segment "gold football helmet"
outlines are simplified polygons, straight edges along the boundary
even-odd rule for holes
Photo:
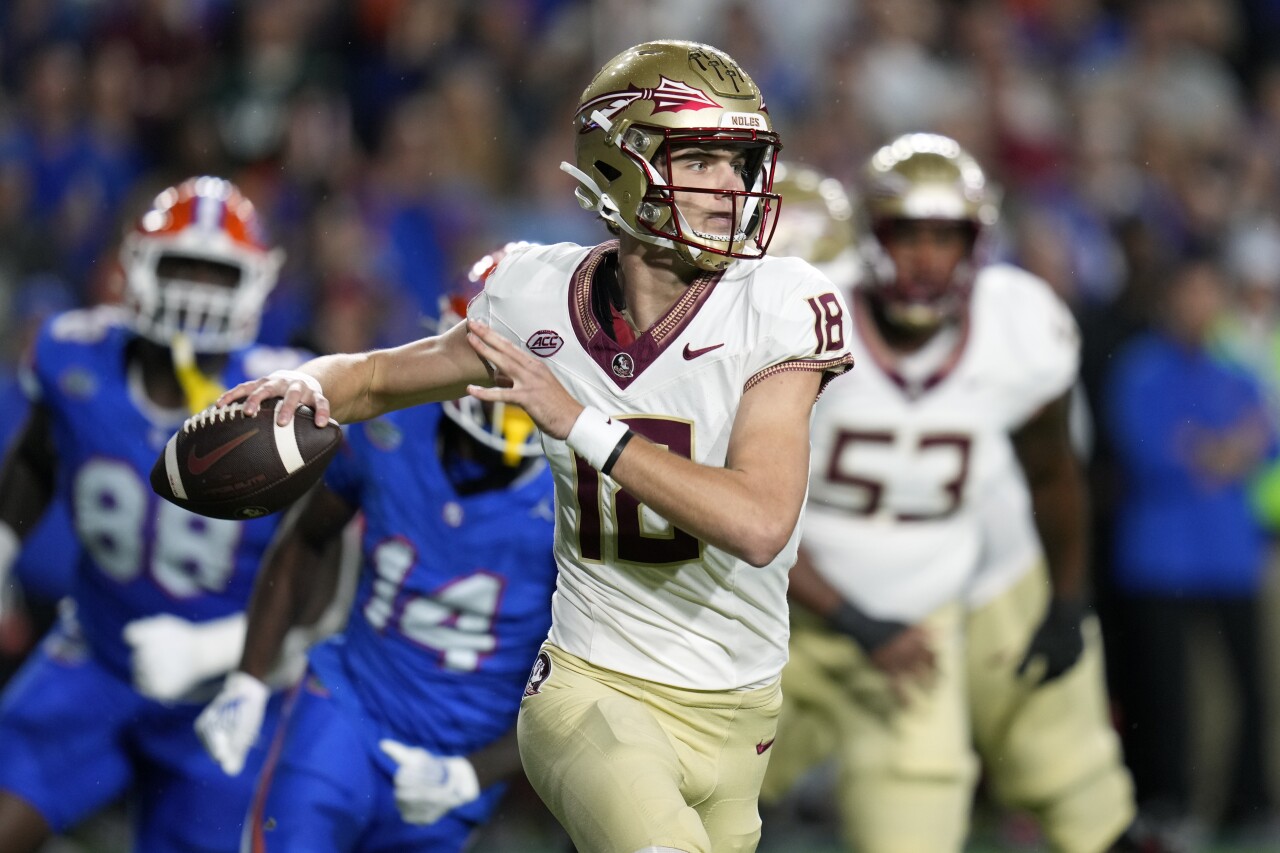
[[[996,196],[978,162],[953,139],[935,134],[913,133],[898,137],[878,150],[870,159],[865,172],[865,205],[873,237],[870,289],[890,321],[912,330],[925,331],[937,327],[961,309],[971,288],[976,271],[984,261],[986,236],[999,218]],[[969,252],[945,282],[910,281],[896,271],[885,246],[903,221],[920,221],[963,224],[969,231]]]
[[[770,255],[799,257],[815,266],[839,287],[850,288],[860,279],[862,262],[859,247],[863,231],[851,195],[841,181],[801,164],[778,161],[773,188],[783,202],[770,246]]]
[[[777,212],[777,195],[771,191],[777,150],[781,147],[758,88],[735,61],[717,48],[693,42],[666,40],[641,44],[619,54],[603,67],[583,93],[575,118],[577,133],[574,163],[560,166],[581,183],[575,194],[583,208],[597,212],[613,228],[648,243],[674,249],[684,260],[703,270],[724,270],[734,259],[764,256]],[[743,191],[736,191],[735,221],[727,234],[710,234],[694,230],[679,209],[675,193],[723,193],[719,191],[669,184],[671,147],[698,143],[741,146],[747,154]]]

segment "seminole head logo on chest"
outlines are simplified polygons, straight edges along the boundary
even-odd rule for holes
[[[619,352],[611,359],[611,370],[618,378],[629,379],[635,376],[635,362],[632,356],[624,352]]]

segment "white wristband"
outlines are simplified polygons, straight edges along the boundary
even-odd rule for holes
[[[317,396],[323,396],[322,388],[317,378],[309,374],[296,370],[282,370],[274,371],[268,375],[267,379],[283,379],[290,382],[295,381],[299,381],[306,385]]]
[[[629,431],[626,425],[619,421],[613,421],[598,409],[588,406],[580,414],[566,438],[566,442],[570,449],[594,468],[598,470],[602,469],[608,461],[615,448],[627,435]]]
[[[195,624],[198,641],[194,650],[195,658],[191,663],[192,670],[203,679],[221,676],[236,667],[243,651],[247,629],[247,614],[242,611],[223,617]]]

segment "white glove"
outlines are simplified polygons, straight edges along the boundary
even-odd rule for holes
[[[194,728],[206,750],[228,776],[237,776],[243,769],[247,755],[259,736],[270,691],[267,685],[243,671],[235,671],[229,674],[220,692],[201,713],[195,722]]]
[[[232,616],[200,623],[194,623],[169,614],[160,614],[132,621],[124,627],[123,637],[132,648],[134,687],[143,695],[162,702],[177,701],[202,682],[223,675],[236,666],[243,648],[246,622],[243,612]]]
[[[433,824],[453,808],[474,801],[480,794],[479,783],[472,764],[465,757],[439,757],[425,750],[388,739],[382,739],[378,745],[399,765],[394,778],[396,804],[403,819],[410,824]]]

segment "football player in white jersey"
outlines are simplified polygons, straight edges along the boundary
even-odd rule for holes
[[[1068,403],[1077,372],[1078,336],[1073,318],[1044,281],[1010,265],[983,265],[984,242],[998,212],[981,167],[951,138],[911,133],[877,151],[867,169],[862,273],[829,246],[790,243],[792,196],[819,201],[838,237],[857,239],[852,206],[838,185],[798,172],[799,183],[779,182],[785,206],[775,253],[795,247],[850,290],[854,330],[851,348],[861,367],[817,404],[814,420],[811,495],[799,560],[792,573],[793,633],[778,747],[765,787],[766,800],[782,795],[805,769],[834,754],[839,764],[839,803],[846,840],[861,852],[959,851],[964,846],[979,754],[994,792],[1004,802],[1034,812],[1054,849],[1076,853],[1139,849],[1131,784],[1108,715],[1096,620],[1084,614],[1086,534],[1084,481],[1068,435]]]
[[[575,162],[562,167],[579,181],[578,200],[603,218],[617,239],[592,247],[562,244],[513,250],[499,263],[462,323],[443,334],[391,350],[328,357],[233,388],[220,402],[243,399],[252,412],[268,397],[285,395],[284,421],[298,403],[314,407],[318,422],[363,420],[396,408],[466,395],[523,407],[535,419],[556,478],[558,580],[550,633],[533,666],[517,724],[522,763],[533,785],[582,851],[750,851],[759,839],[758,793],[774,740],[788,632],[786,588],[807,488],[810,413],[828,379],[849,368],[847,310],[835,286],[803,260],[765,258],[778,202],[771,189],[778,142],[759,90],[737,63],[717,48],[689,42],[659,41],[637,45],[609,61],[586,88],[577,110]]]

